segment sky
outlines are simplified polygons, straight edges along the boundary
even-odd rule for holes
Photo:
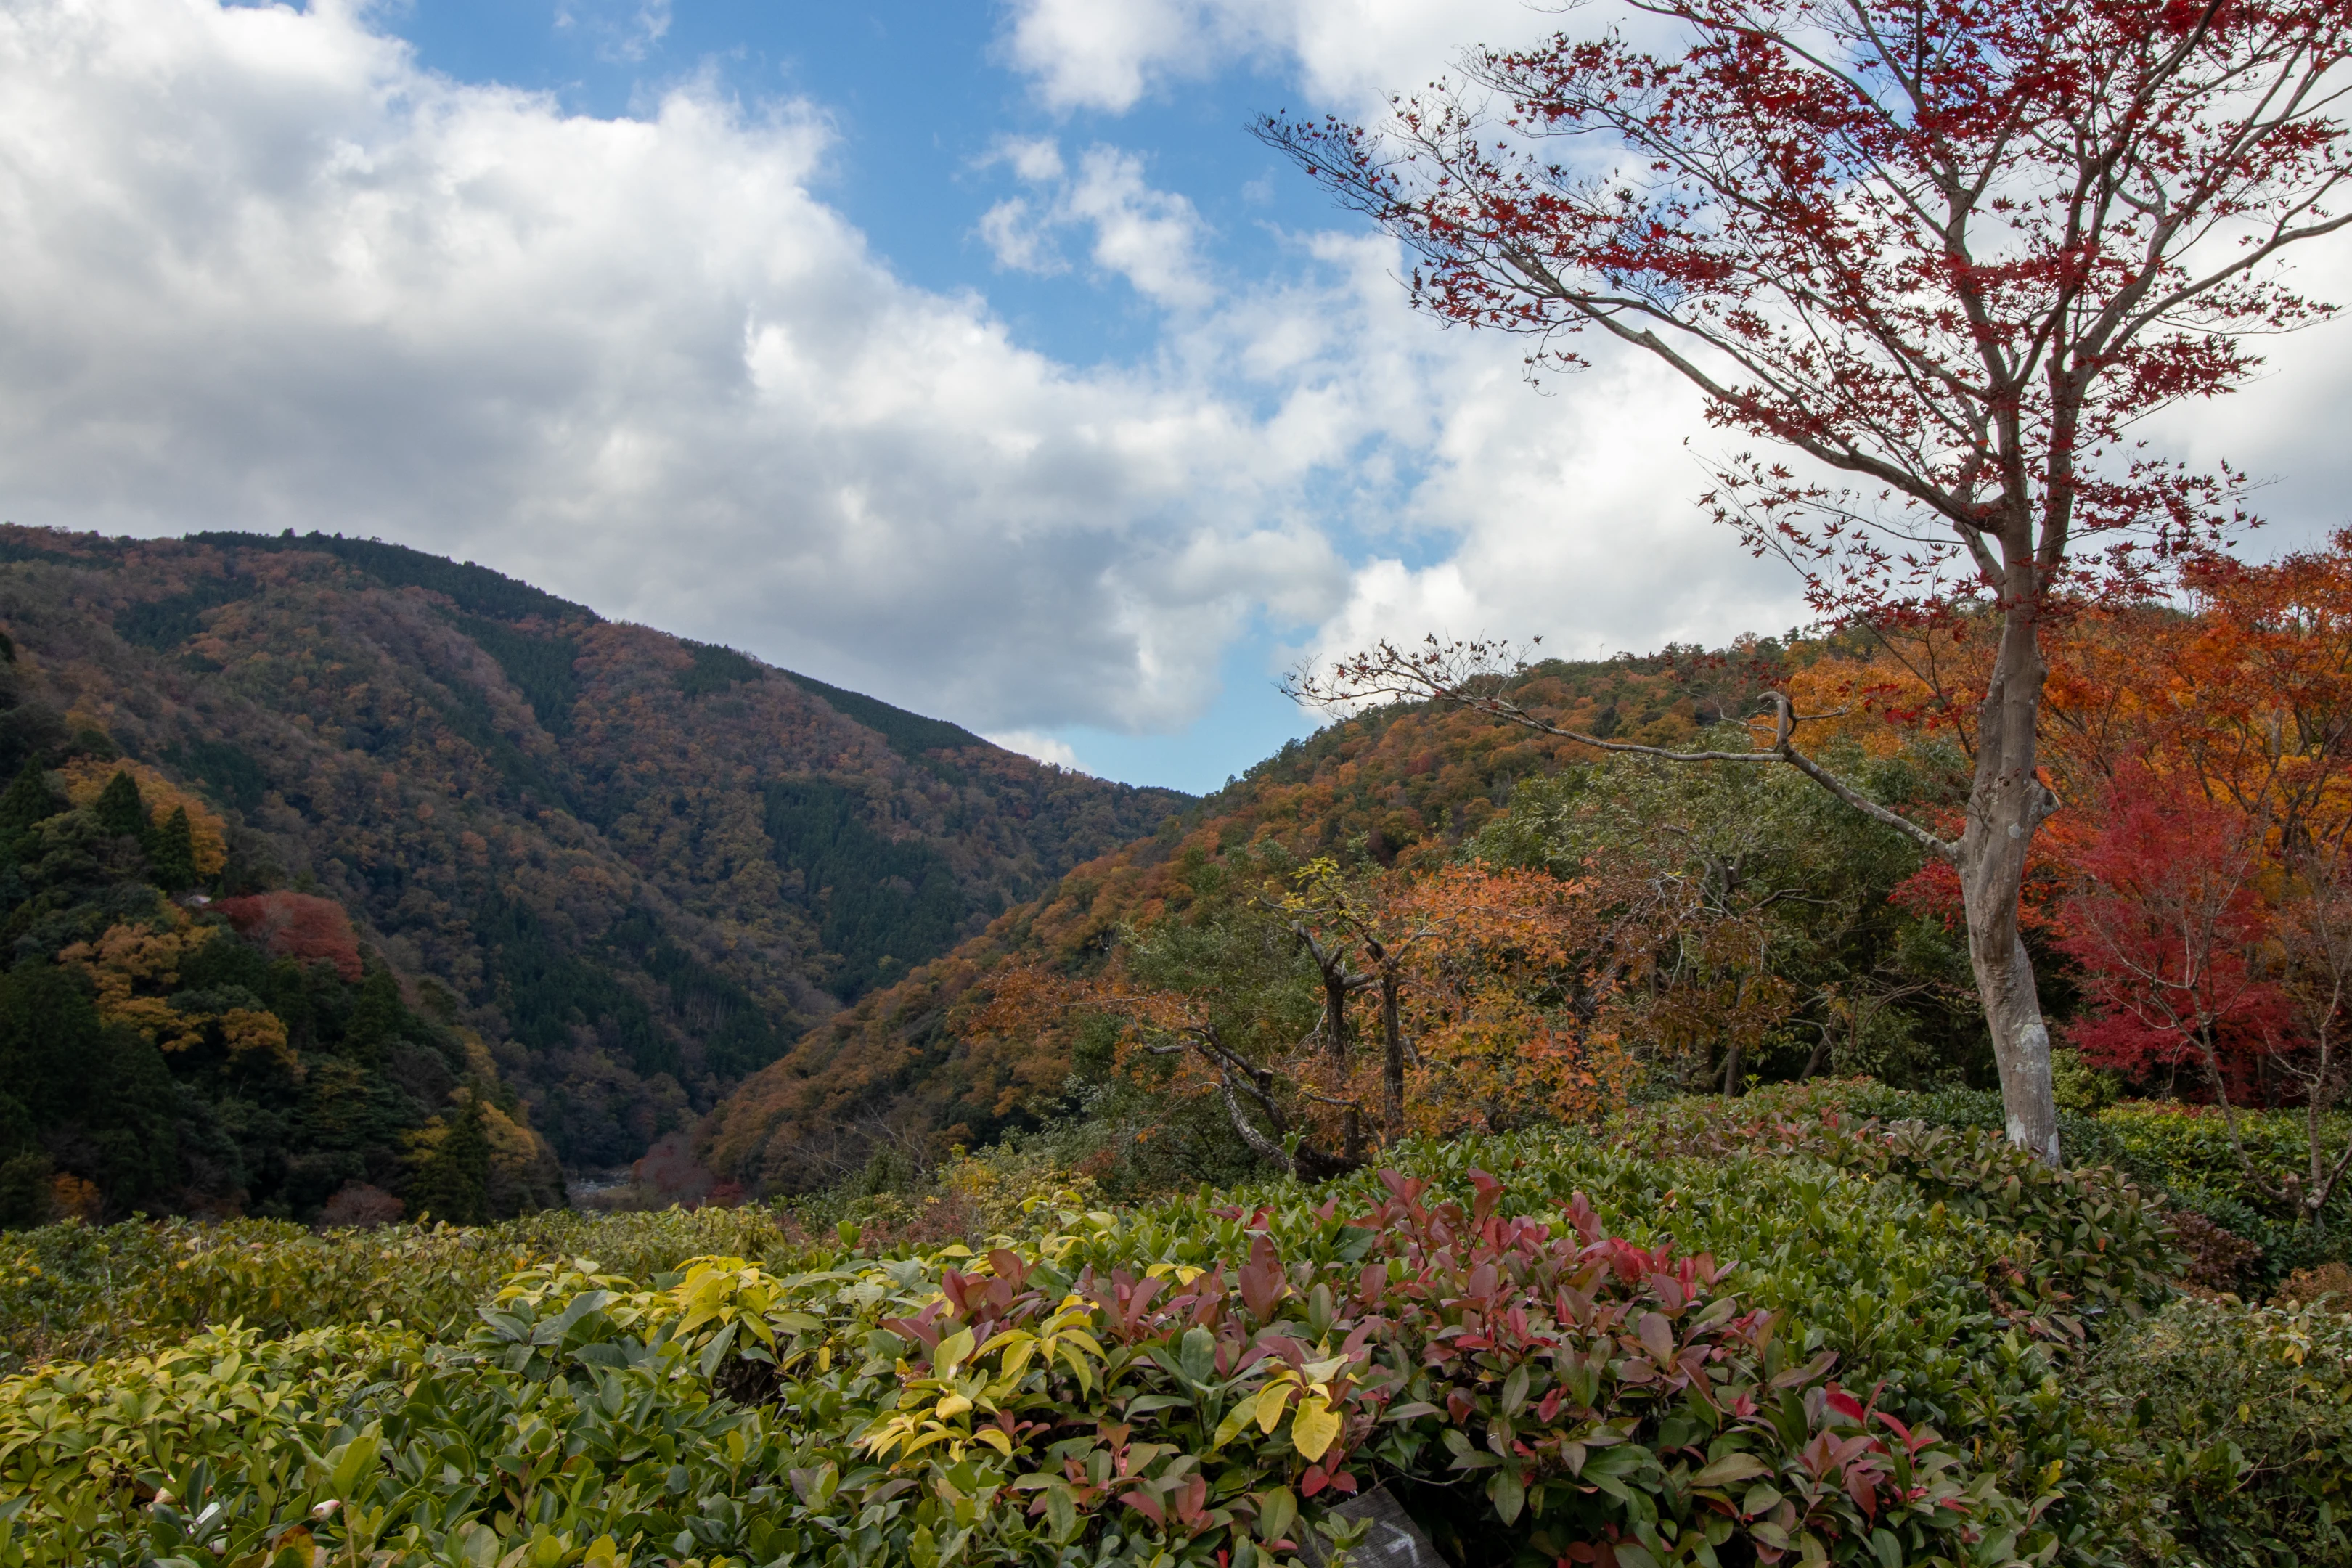
[[[1691,395],[1650,364],[1602,354],[1590,372],[1530,388],[1517,342],[1444,330],[1407,309],[1398,253],[1247,134],[1265,111],[1369,117],[1475,44],[1523,43],[1563,23],[1519,0],[410,0],[274,6],[182,0],[0,0],[0,515],[16,522],[137,534],[320,527],[479,561],[619,617],[731,646],[1106,777],[1203,791],[1317,724],[1276,690],[1283,672],[1391,635],[1537,636],[1569,657],[1780,631],[1804,618],[1794,581],[1700,517],[1704,457],[1724,449]],[[2352,520],[2352,322],[2280,341],[2257,387],[2150,427],[2158,447],[2205,462],[2224,455],[2265,480],[2263,550],[2305,542]],[[2304,263],[2315,292],[2352,299],[2352,248],[2332,242]]]

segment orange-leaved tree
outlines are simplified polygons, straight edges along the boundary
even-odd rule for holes
[[[2341,1037],[2352,1013],[2352,533],[2260,565],[2210,555],[2185,563],[2176,599],[2083,609],[2053,655],[2040,748],[2052,784],[2075,808],[2039,838],[2032,868],[2037,922],[2078,969],[2087,1010],[2073,1037],[2093,1064],[2116,1068],[2144,1088],[2213,1100],[2250,1179],[2305,1218],[2315,1217],[2352,1162],[2352,1144],[2331,1151],[2323,1133],[2326,1113],[2352,1085]],[[1975,716],[1962,699],[1996,654],[1985,626],[1959,618],[1916,624],[1880,638],[1866,658],[1825,658],[1801,671],[1791,687],[1801,700],[1847,708],[1840,725],[1869,744],[1917,728],[1965,731]],[[2260,1176],[2240,1137],[2233,1107],[2252,1103],[2298,1104],[2307,1117],[2307,1168],[2286,1186]]]
[[[1629,1064],[1606,1010],[1618,967],[1596,958],[1604,948],[1584,886],[1537,871],[1448,865],[1424,873],[1368,867],[1351,874],[1327,859],[1206,883],[1190,902],[1118,932],[1107,959],[1084,974],[1035,963],[1008,967],[969,1026],[977,1035],[1074,1046],[1091,1026],[1110,1026],[1118,1066],[1170,1098],[1214,1097],[1241,1141],[1268,1163],[1311,1179],[1360,1165],[1370,1141],[1544,1120],[1589,1120],[1622,1097]],[[1351,1048],[1367,1036],[1381,1042],[1377,1053]]]
[[[1400,1118],[1412,1131],[1444,1134],[1468,1127],[1496,1131],[1530,1121],[1588,1122],[1623,1100],[1634,1067],[1618,1018],[1623,934],[1591,880],[1566,880],[1544,871],[1470,864],[1444,867],[1397,888],[1392,897],[1427,908],[1426,935],[1408,953],[1394,1009],[1383,1003],[1384,1018],[1394,1020],[1395,1053],[1410,1063],[1398,1089]]]
[[[1727,456],[1706,503],[1752,547],[1793,563],[1821,614],[1872,625],[1904,608],[1974,595],[1995,628],[1990,668],[1974,695],[1973,784],[1963,825],[1949,837],[1889,811],[1797,747],[1798,711],[1784,694],[1756,749],[1664,757],[1789,763],[1954,866],[1963,892],[1972,968],[2000,1068],[2010,1137],[2053,1162],[2060,1157],[2047,1029],[2017,915],[2033,837],[2058,806],[2036,766],[2046,648],[2067,595],[2120,581],[2238,522],[2236,477],[2149,459],[2131,428],[2157,410],[2240,386],[2261,363],[2242,340],[2317,321],[2330,311],[2288,289],[2278,268],[2289,248],[2352,221],[2332,209],[2352,168],[2340,108],[2352,60],[2352,7],[2326,0],[1650,0],[1637,9],[1681,32],[1680,47],[1661,54],[1617,31],[1467,56],[1461,82],[1397,104],[1386,128],[1268,120],[1261,134],[1414,252],[1413,300],[1445,321],[1526,335],[1536,365],[1578,366],[1577,336],[1591,332],[1664,363],[1700,392],[1711,423],[1769,441],[1787,457]],[[1309,695],[1444,697],[1559,733],[1552,719],[1515,705],[1500,679],[1512,652],[1488,643],[1381,645],[1314,684]],[[1603,750],[1644,749],[1579,733]]]

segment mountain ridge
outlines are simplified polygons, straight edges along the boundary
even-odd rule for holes
[[[965,729],[765,665],[739,652],[619,622],[499,573],[374,540],[214,532],[178,540],[129,540],[0,526],[0,625],[20,654],[0,708],[0,775],[79,757],[120,757],[200,796],[222,820],[229,852],[215,892],[286,889],[338,901],[412,1007],[478,1037],[524,1114],[574,1169],[614,1165],[694,1118],[817,1021],[977,931],[1078,862],[1149,831],[1190,797],[1096,780],[994,747]]]

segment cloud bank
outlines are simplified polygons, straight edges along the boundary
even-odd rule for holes
[[[1023,345],[981,294],[916,288],[818,195],[835,143],[822,104],[747,108],[692,83],[631,120],[568,115],[551,98],[434,76],[350,0],[293,9],[186,0],[16,0],[0,20],[0,517],[146,534],[215,527],[372,533],[496,565],[616,615],[721,641],[1069,762],[1073,734],[1181,732],[1210,709],[1238,647],[1272,668],[1423,631],[1528,637],[1574,656],[1784,627],[1801,615],[1793,582],[1705,523],[1692,504],[1713,441],[1689,393],[1652,364],[1617,358],[1531,393],[1514,342],[1441,331],[1407,310],[1392,245],[1343,229],[1276,235],[1277,263],[1247,279],[1221,274],[1202,214],[1102,125],[998,144],[992,174],[1007,191],[974,236],[999,267],[1126,292],[1160,324],[1151,350],[1129,363],[1067,363]],[[1508,0],[1442,9],[1398,0],[1141,0],[1119,7],[1024,0],[1007,11],[1003,49],[1045,104],[1101,115],[1241,62],[1300,83],[1316,106],[1361,113],[1386,85],[1427,80],[1465,39],[1515,42],[1557,20]],[[2273,380],[2153,432],[2192,456],[2228,455],[2284,481],[2264,500],[2286,544],[2345,520],[2352,447],[2333,437],[2348,381],[2339,326],[2280,342]],[[2352,295],[2352,245],[2304,258],[2315,292]],[[629,7],[615,48],[658,36],[667,6]]]
[[[829,137],[805,107],[752,117],[695,89],[672,93],[648,121],[568,117],[544,98],[430,77],[348,5],[226,9],[196,0],[36,0],[0,16],[0,492],[12,519],[142,531],[318,525],[481,557],[618,613],[709,633],[984,724],[1178,725],[1197,710],[1216,651],[1255,607],[1339,576],[1329,545],[1277,501],[1318,455],[1284,451],[1252,416],[1180,379],[1060,365],[1014,344],[981,300],[910,289],[809,190]],[[1141,269],[1150,258],[1116,251],[1133,175],[1090,208],[1115,260]]]
[[[1191,723],[1214,696],[1219,660],[1244,636],[1319,653],[1435,619],[1455,630],[1542,629],[1620,647],[1784,619],[1789,586],[1705,542],[1706,570],[1678,566],[1696,475],[1675,447],[1677,391],[1631,371],[1570,405],[1520,385],[1514,346],[1435,332],[1403,309],[1392,248],[1372,238],[1297,237],[1290,276],[1239,287],[1213,278],[1197,248],[1198,215],[1119,147],[1030,142],[1006,153],[1025,194],[990,235],[1004,265],[1050,268],[1066,247],[1170,313],[1159,352],[1145,364],[1069,366],[1022,347],[980,298],[910,287],[811,190],[831,136],[812,105],[752,113],[690,87],[642,120],[568,116],[546,97],[436,78],[341,0],[298,11],[184,0],[26,0],[0,23],[0,503],[14,521],[140,532],[294,527],[380,535],[493,563],[617,614],[733,642],[783,663],[1055,752],[1049,731],[1072,725],[1160,733]],[[1634,523],[1665,531],[1630,564],[1613,544]]]

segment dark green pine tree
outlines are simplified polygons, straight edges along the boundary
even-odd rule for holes
[[[184,805],[175,806],[163,823],[152,828],[145,844],[151,871],[157,885],[173,893],[192,887],[197,881],[191,826]]]
[[[344,1030],[344,1051],[362,1062],[382,1062],[392,1043],[406,1032],[411,1016],[402,1000],[397,981],[389,969],[377,965],[368,970]]]
[[[478,1102],[470,1100],[451,1121],[439,1144],[420,1166],[408,1186],[407,1204],[412,1216],[421,1219],[426,1216],[454,1224],[478,1225],[488,1222],[488,1186],[490,1151]]]
[[[93,809],[97,822],[104,832],[120,836],[125,835],[145,838],[149,826],[147,814],[138,785],[126,770],[119,770],[109,782],[96,801]]]
[[[0,1161],[0,1230],[30,1229],[48,1224],[52,1216],[52,1193],[53,1165],[47,1153],[34,1148]]]
[[[28,763],[16,776],[5,793],[0,793],[0,855],[12,855],[37,824],[69,809],[69,803],[50,786],[38,763]]]

